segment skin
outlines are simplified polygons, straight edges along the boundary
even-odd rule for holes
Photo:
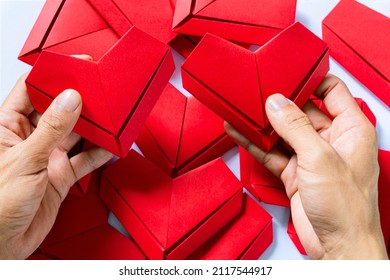
[[[93,148],[69,158],[67,154],[76,143],[80,140],[80,136],[71,132],[79,117],[82,106],[81,96],[75,90],[66,90],[55,99],[47,110],[42,116],[35,111],[29,99],[25,84],[26,74],[19,79],[0,109],[0,252],[0,259],[24,259],[36,250],[49,232],[55,221],[61,203],[65,198],[71,186],[82,177],[104,164],[112,158],[112,154],[100,148]],[[83,59],[90,59],[82,56]]]
[[[236,142],[244,147],[260,162],[283,181],[291,204],[291,212],[297,233],[310,259],[387,259],[379,218],[377,186],[378,182],[379,168],[377,159],[378,143],[375,129],[359,108],[345,84],[338,78],[329,74],[317,89],[315,95],[322,99],[333,119],[332,121],[312,103],[307,103],[302,111],[293,103],[280,94],[271,95],[266,101],[266,112],[272,126],[284,141],[281,145],[288,149],[273,148],[270,152],[264,152],[249,141],[226,122],[225,130]]]

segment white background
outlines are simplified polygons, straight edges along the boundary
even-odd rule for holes
[[[23,1],[15,0],[0,0],[0,104],[3,101],[19,76],[25,72],[29,71],[30,67],[17,60],[17,56],[21,49],[25,40],[37,17],[44,2],[43,0],[27,0]],[[353,95],[364,99],[377,117],[377,129],[379,137],[379,146],[383,149],[390,150],[390,125],[390,110],[362,85],[340,66],[331,59],[331,72],[344,80],[350,89]],[[305,257],[301,256],[287,235],[286,230],[289,214],[289,210],[286,208],[262,204],[273,216],[274,234],[274,242],[262,256],[261,259],[305,259]],[[298,0],[297,13],[297,19],[316,34],[321,37],[321,21],[338,2],[337,0],[328,0],[324,1],[314,0]],[[384,0],[360,0],[358,1],[390,17],[390,1]],[[238,178],[239,173],[237,149],[236,148],[228,152],[223,158]],[[179,68],[183,60],[179,55],[174,54],[177,68],[175,73],[171,80],[176,87],[184,92],[181,86],[181,81]]]

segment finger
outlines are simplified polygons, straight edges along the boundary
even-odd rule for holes
[[[81,140],[81,136],[73,132],[69,135],[69,136],[65,138],[63,142],[60,144],[58,148],[62,151],[66,153],[69,153],[76,144]]]
[[[292,147],[297,154],[305,154],[308,156],[317,150],[326,143],[324,141],[316,131],[307,115],[300,110],[295,104],[280,94],[274,94],[269,97],[266,102],[266,109],[267,115],[271,124],[275,130],[284,140],[288,145]]]
[[[276,176],[279,177],[288,163],[289,157],[281,152],[277,147],[272,148],[269,152],[265,152],[255,145],[242,135],[229,124],[225,121],[225,129],[228,135],[238,144],[246,149],[255,159],[261,163],[268,169]]]
[[[321,132],[331,127],[332,123],[332,122],[326,114],[322,111],[310,100],[303,106],[302,110],[307,116],[311,122],[313,126],[313,127],[317,132],[321,134]]]
[[[48,159],[53,150],[60,145],[71,132],[79,117],[81,110],[82,104],[80,95],[75,90],[66,90],[57,97],[39,120],[37,127],[31,135],[25,142],[27,147],[25,151],[28,155],[37,157],[43,159]]]
[[[29,116],[30,124],[34,127],[36,128],[40,119],[42,115],[43,114],[38,113],[37,111],[33,111]]]
[[[101,148],[95,147],[80,153],[71,158],[70,161],[73,170],[77,181],[86,175],[90,173],[104,164],[113,158],[113,154]]]
[[[1,105],[2,109],[6,109],[10,110],[15,111],[26,116],[28,116],[34,109],[31,103],[28,95],[26,86],[25,81],[28,75],[28,73],[26,73],[20,77],[11,91],[5,100],[2,106]]]
[[[323,100],[325,106],[332,117],[336,117],[347,111],[351,110],[360,114],[362,113],[359,107],[351,94],[349,90],[343,81],[334,75],[328,74],[316,90],[314,95]]]
[[[31,133],[31,128],[29,120],[26,116],[15,111],[4,108],[0,111],[0,125],[8,129],[17,135],[22,139],[26,139]]]

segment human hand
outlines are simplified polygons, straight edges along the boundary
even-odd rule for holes
[[[94,148],[76,155],[69,159],[67,154],[76,143],[80,140],[80,136],[71,132],[79,117],[82,106],[81,96],[73,90],[66,90],[55,99],[47,110],[42,116],[36,112],[30,102],[25,85],[26,74],[19,80],[0,108],[0,259],[24,259],[34,252],[44,239],[53,225],[60,206],[72,185],[81,178],[102,165],[112,158],[112,154],[100,148]]]
[[[331,120],[310,101],[303,108],[303,112],[293,103],[280,94],[276,94],[268,98],[266,104],[266,112],[272,126],[285,142],[286,149],[275,147],[269,152],[262,151],[225,122],[226,131],[236,142],[244,147],[260,162],[283,181],[287,194],[290,199],[292,218],[298,235],[309,257],[313,259],[386,259],[387,257],[380,225],[377,188],[379,169],[377,159],[378,143],[375,129],[361,111],[344,83],[334,75],[328,75],[314,94],[322,99],[333,120]]]

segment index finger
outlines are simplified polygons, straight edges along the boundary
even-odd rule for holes
[[[331,116],[336,117],[340,115],[348,110],[353,110],[357,112],[361,113],[361,111],[352,95],[344,82],[340,79],[332,74],[328,74],[316,90],[314,95],[323,100],[324,104]]]
[[[6,109],[11,110],[24,115],[27,116],[31,114],[34,110],[34,109],[29,98],[27,90],[25,83],[25,81],[28,75],[28,73],[26,73],[20,77],[11,91],[3,103],[1,107],[2,109]]]

